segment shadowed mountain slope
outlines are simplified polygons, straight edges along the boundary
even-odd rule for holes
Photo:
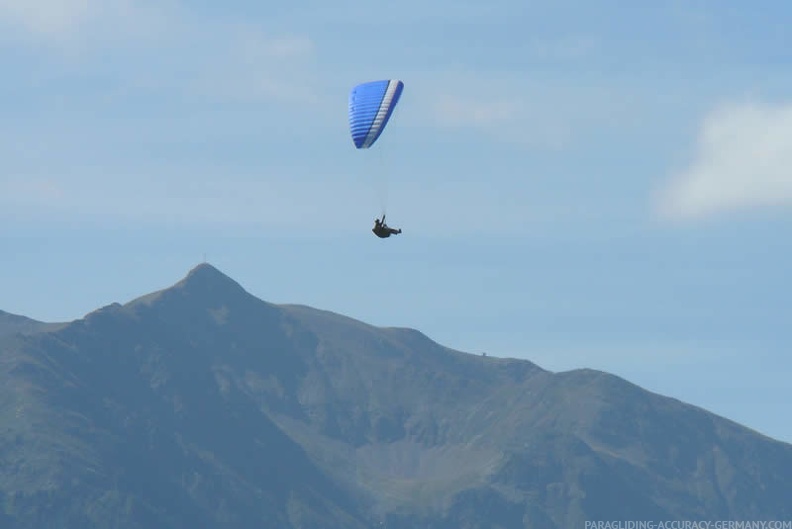
[[[792,448],[683,402],[650,393],[617,377],[589,369],[553,374],[527,361],[472,355],[444,348],[416,330],[374,327],[340,315],[297,305],[274,305],[255,298],[212,266],[203,263],[174,286],[122,305],[112,304],[54,331],[6,334],[0,342],[0,524],[11,528],[54,527],[203,527],[364,528],[465,528],[582,527],[584,520],[643,519],[792,519]]]

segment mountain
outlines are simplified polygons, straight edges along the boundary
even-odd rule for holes
[[[770,520],[792,519],[792,448],[699,408],[646,391],[615,376],[587,369],[554,374],[526,361],[468,354],[441,346],[416,330],[376,327],[336,314],[298,305],[275,305],[256,298],[215,268],[203,263],[172,287],[129,302],[107,306],[57,329],[0,337],[0,527],[14,529],[46,527],[115,528],[248,528],[359,529],[372,527],[445,529],[582,527],[587,520]]]
[[[23,334],[31,334],[37,332],[51,330],[55,330],[65,325],[61,323],[48,323],[42,322],[25,317],[5,312],[0,309],[0,338],[18,333]]]

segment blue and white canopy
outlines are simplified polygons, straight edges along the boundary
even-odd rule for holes
[[[350,131],[355,145],[359,150],[371,147],[382,133],[401,95],[404,84],[399,80],[381,80],[359,84],[352,89],[349,98],[349,117]]]

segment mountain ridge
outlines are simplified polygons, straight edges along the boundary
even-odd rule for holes
[[[33,527],[45,520],[76,520],[84,526],[147,527],[186,527],[204,520],[210,527],[251,526],[265,519],[284,527],[416,527],[569,527],[593,519],[781,519],[792,516],[785,494],[792,486],[792,446],[676,399],[649,392],[621,378],[591,368],[552,373],[528,361],[467,353],[446,348],[415,329],[375,326],[335,313],[296,304],[275,305],[259,299],[209,264],[201,264],[172,286],[122,304],[107,305],[61,328],[0,340],[0,495],[13,529]],[[45,498],[57,500],[49,512],[41,507]],[[161,483],[152,494],[146,483]],[[69,496],[81,507],[66,507]]]
[[[63,327],[67,323],[55,322],[43,322],[25,316],[14,314],[0,310],[0,338],[17,334],[30,334],[38,332],[55,330]]]

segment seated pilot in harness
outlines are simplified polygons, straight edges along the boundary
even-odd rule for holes
[[[376,235],[381,238],[386,238],[392,235],[399,234],[403,231],[401,229],[397,229],[391,228],[385,223],[385,216],[383,213],[382,219],[377,218],[374,222],[375,222],[372,232]]]

